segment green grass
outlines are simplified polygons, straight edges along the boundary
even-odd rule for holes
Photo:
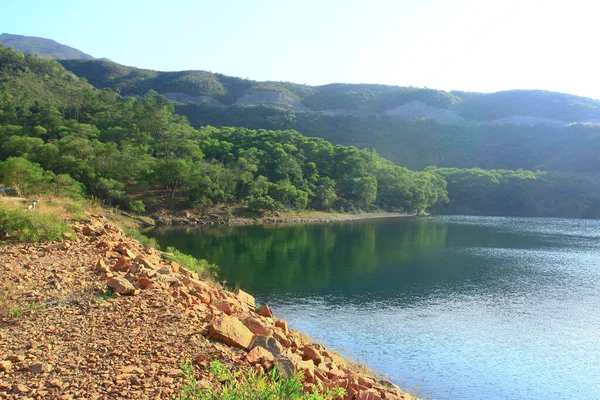
[[[0,239],[3,240],[17,242],[32,242],[61,241],[65,238],[65,234],[69,234],[73,235],[73,232],[66,222],[51,213],[41,213],[36,210],[28,212],[24,209],[5,204],[0,204]]]
[[[209,370],[211,374],[221,385],[216,388],[204,388],[199,385],[194,375],[192,364],[188,361],[180,365],[185,379],[185,385],[183,391],[174,399],[179,400],[233,400],[237,399],[260,400],[322,400],[335,398],[345,394],[344,390],[338,387],[331,389],[316,386],[313,394],[303,393],[302,374],[298,373],[288,378],[281,378],[274,367],[268,375],[260,374],[254,371],[240,372],[232,369],[215,360],[211,362]]]
[[[142,233],[136,229],[125,229],[125,234],[130,237],[140,242],[144,246],[153,248],[160,251],[160,246],[157,240],[153,238],[150,238]]]
[[[173,247],[168,247],[163,255],[164,258],[170,261],[173,261],[188,269],[206,277],[213,278],[217,276],[218,266],[211,264],[206,260],[202,259],[198,259],[182,252]]]

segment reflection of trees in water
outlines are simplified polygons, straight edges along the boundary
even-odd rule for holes
[[[274,291],[318,291],[326,289],[338,290],[341,283],[356,282],[370,287],[375,274],[383,267],[387,269],[407,268],[411,259],[433,255],[424,250],[433,247],[443,247],[446,239],[446,224],[429,223],[424,220],[413,219],[400,222],[388,220],[347,222],[343,223],[211,228],[181,228],[159,229],[151,233],[164,245],[174,246],[183,251],[217,264],[221,267],[221,274],[229,280],[254,290],[269,292]]]

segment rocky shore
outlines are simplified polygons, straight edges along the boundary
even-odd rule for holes
[[[221,214],[213,213],[214,214],[197,215],[187,211],[182,211],[174,214],[164,213],[156,214],[152,216],[157,226],[199,225],[245,225],[266,224],[289,223],[327,223],[339,221],[343,221],[363,219],[380,218],[407,217],[412,215],[401,213],[372,213],[350,214],[322,213],[318,215],[304,214],[293,214],[282,212],[271,215],[250,218],[248,217],[227,217]]]
[[[407,399],[412,398],[390,383],[371,376],[331,351],[289,328],[285,320],[276,318],[266,304],[257,308],[253,296],[240,290],[232,292],[165,258],[163,254],[127,237],[101,216],[93,216],[88,223],[73,224],[75,236],[64,242],[40,244],[12,244],[1,247],[0,255],[0,398],[63,399],[100,399],[105,398],[150,399],[170,398],[181,392],[185,383],[180,367],[184,361],[192,361],[193,371],[199,385],[206,388],[216,388],[221,384],[206,370],[211,361],[216,360],[240,370],[255,370],[264,374],[275,368],[284,376],[299,370],[304,372],[303,391],[310,392],[318,385],[343,388],[346,392],[342,399]]]

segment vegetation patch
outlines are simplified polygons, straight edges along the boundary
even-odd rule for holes
[[[218,400],[222,399],[229,400],[245,399],[252,400],[323,400],[336,398],[345,394],[344,390],[339,387],[332,388],[315,387],[312,393],[303,393],[302,373],[298,373],[288,378],[280,376],[274,367],[268,375],[260,374],[254,371],[241,372],[233,370],[216,360],[211,362],[209,370],[213,378],[221,384],[215,389],[201,387],[195,378],[193,369],[190,361],[180,365],[186,382],[183,391],[174,399],[181,400]]]

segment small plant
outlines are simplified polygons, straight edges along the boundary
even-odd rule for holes
[[[45,309],[45,305],[36,301],[33,302],[29,304],[29,310],[33,312],[40,311]]]
[[[199,385],[194,375],[192,364],[188,361],[180,365],[185,382],[184,390],[174,399],[181,400],[218,400],[222,399],[229,400],[241,399],[256,400],[323,400],[345,395],[345,391],[339,387],[332,389],[315,386],[313,394],[303,393],[302,373],[297,373],[288,378],[281,377],[274,367],[267,376],[254,371],[241,372],[233,370],[216,360],[211,362],[208,369],[214,378],[222,384],[216,388],[204,388]]]
[[[106,290],[101,292],[96,295],[96,299],[104,301],[107,300],[113,297],[113,291],[109,289]]]
[[[11,307],[10,309],[9,307],[7,314],[9,318],[15,320],[19,319],[22,315],[23,313],[23,309],[20,307]]]

